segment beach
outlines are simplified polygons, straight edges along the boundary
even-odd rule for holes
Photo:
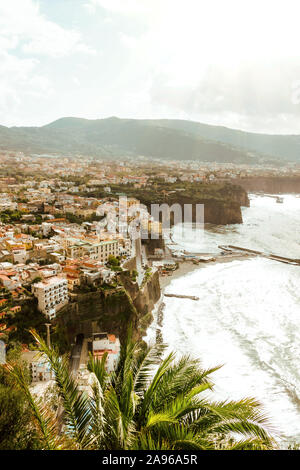
[[[230,262],[234,260],[242,260],[250,258],[254,256],[248,254],[234,253],[223,256],[219,255],[220,254],[208,255],[214,257],[214,261],[211,261],[195,263],[191,260],[180,260],[178,264],[179,264],[178,269],[171,271],[170,275],[160,275],[160,285],[162,293],[163,294],[167,286],[174,280],[184,276],[189,273],[212,264],[223,263]]]

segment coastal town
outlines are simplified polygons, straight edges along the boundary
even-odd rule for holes
[[[279,456],[277,450],[300,451],[300,332],[299,328],[300,204],[300,79],[297,65],[300,3],[296,1],[178,0],[0,0],[0,448],[11,461],[21,456],[22,463],[54,458],[99,465],[203,465],[203,457],[228,456],[214,451],[234,450],[233,455]]]
[[[52,373],[47,362],[31,348],[27,330],[38,325],[41,331],[47,331],[48,343],[52,340],[50,332],[56,329],[69,304],[75,304],[80,294],[121,288],[120,274],[128,273],[140,290],[155,272],[159,272],[161,285],[165,284],[164,277],[172,274],[184,259],[196,263],[217,260],[210,254],[195,255],[176,252],[171,239],[163,243],[157,243],[150,247],[131,237],[127,227],[134,222],[137,214],[141,232],[148,238],[148,234],[155,234],[155,239],[162,239],[162,225],[152,217],[147,206],[135,196],[156,192],[163,202],[176,191],[181,194],[190,187],[183,185],[211,186],[247,177],[287,175],[292,178],[300,175],[300,168],[294,165],[289,168],[259,168],[244,165],[165,162],[151,162],[141,157],[139,164],[128,159],[113,161],[101,161],[78,156],[70,157],[47,155],[26,155],[21,152],[3,152],[0,156],[1,163],[0,186],[0,287],[1,291],[0,308],[0,339],[7,345],[15,341],[21,342],[22,356],[29,366],[33,383],[51,383]],[[70,340],[67,349],[71,351],[72,370],[83,388],[88,386],[89,374],[86,367],[90,356],[101,358],[105,353],[107,370],[111,372],[118,360],[120,349],[120,339],[114,330],[100,331],[98,323],[94,321],[88,335],[79,334]],[[119,200],[125,197],[127,208],[134,208],[121,222]],[[219,254],[220,259],[249,256],[249,254],[224,251]],[[24,322],[24,316],[28,316],[28,309],[38,320]],[[162,182],[165,189],[158,187]]]

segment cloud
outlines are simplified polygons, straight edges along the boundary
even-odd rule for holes
[[[84,6],[88,7],[91,11],[95,11],[95,8],[98,6],[106,10],[127,15],[138,15],[142,13],[148,12],[152,10],[159,4],[159,1],[165,1],[163,0],[91,0]]]
[[[32,99],[38,99],[41,103],[54,93],[54,91],[48,78],[42,75],[37,72],[39,61],[35,59],[30,58],[21,59],[2,51],[0,53],[0,108],[1,124],[14,125],[21,122],[20,110],[25,103],[25,111],[32,101]]]
[[[35,122],[39,122],[47,104],[52,116],[60,113],[93,116],[118,115],[134,117],[155,117],[184,118],[258,131],[299,132],[300,88],[299,29],[300,5],[299,0],[210,0],[91,0],[74,1],[73,21],[76,27],[64,27],[66,10],[62,8],[59,24],[45,16],[47,1],[41,2],[42,10],[37,0],[0,0],[0,122],[21,122],[21,118],[36,115]],[[35,96],[40,96],[40,107],[32,110]],[[97,60],[91,59],[100,44],[105,44],[101,52],[97,52]],[[49,96],[57,98],[46,101]],[[84,11],[95,17],[89,17]]]
[[[290,62],[274,61],[270,63],[253,63],[241,64],[237,67],[230,68],[223,65],[209,65],[196,84],[192,86],[175,86],[169,82],[167,77],[161,76],[153,80],[150,92],[151,99],[154,105],[162,105],[169,110],[173,109],[174,113],[179,112],[198,120],[203,120],[217,124],[224,124],[249,129],[269,131],[287,132],[292,128],[299,131],[300,106],[297,98],[300,94],[300,81],[294,81],[295,77],[300,77],[300,60],[291,64]]]
[[[65,29],[59,25],[49,20],[40,12],[38,2],[31,0],[11,0],[0,3],[0,44],[6,44],[6,49],[11,49],[20,44],[23,52],[29,55],[43,55],[53,57],[62,57],[71,53],[76,52],[87,54],[94,54],[95,50],[83,42],[81,35],[78,31]]]
[[[53,61],[68,56],[88,56],[96,54],[96,50],[84,41],[80,31],[64,28],[42,14],[39,7],[39,3],[35,0],[10,0],[0,2],[0,123],[8,125],[21,125],[29,119],[29,123],[38,122],[51,106],[56,106],[61,101],[58,97],[60,96],[57,79],[51,72],[53,68]],[[56,72],[60,73],[59,65]],[[74,86],[79,86],[73,80]]]
[[[298,24],[300,5],[297,0],[254,0],[242,2],[238,0],[188,0],[184,3],[180,0],[152,0],[90,0],[94,4],[106,9],[112,15],[123,15],[125,24],[129,16],[139,20],[144,27],[133,30],[128,35],[128,30],[119,32],[120,46],[127,48],[129,68],[136,69],[135,76],[146,77],[151,83],[148,91],[148,101],[152,102],[152,115],[161,109],[169,115],[189,118],[255,130],[300,131],[299,117],[300,111],[300,90],[294,84],[300,81],[300,62],[298,50],[300,31]],[[142,88],[142,83],[135,83],[135,89]]]
[[[8,125],[23,124],[22,119],[30,113],[43,113],[47,107],[45,103],[58,92],[51,81],[50,74],[42,70],[43,64],[47,70],[47,60],[53,60],[75,54],[85,55],[93,55],[97,52],[90,46],[84,42],[81,33],[72,29],[67,29],[46,18],[40,11],[38,2],[34,0],[11,0],[0,2],[0,123]],[[39,119],[38,115],[34,120]]]

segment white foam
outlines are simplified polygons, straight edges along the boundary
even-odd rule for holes
[[[164,318],[162,331],[164,340],[169,344],[170,349],[178,351],[179,355],[186,353],[201,358],[205,367],[225,363],[224,367],[215,374],[216,385],[215,396],[236,399],[246,396],[254,396],[262,401],[275,426],[283,435],[282,439],[300,441],[300,376],[299,372],[300,352],[300,267],[259,258],[220,264],[208,265],[181,278],[174,279],[168,287],[167,291],[199,296],[199,302],[187,299],[165,298]],[[237,244],[252,248],[263,249],[289,256],[300,256],[300,211],[300,199],[293,196],[284,196],[284,204],[278,204],[272,199],[258,197],[251,201],[253,207],[244,209],[245,226],[233,226],[205,232],[205,251],[208,247],[216,249],[218,244]],[[182,249],[190,249],[188,236],[182,240],[175,235],[181,231],[175,227],[173,236]],[[194,243],[191,251],[196,251]]]

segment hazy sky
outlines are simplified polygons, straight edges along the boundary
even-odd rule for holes
[[[110,116],[146,118],[171,118],[190,119],[260,132],[300,133],[300,0],[0,0],[0,125],[42,125],[63,116],[75,116],[95,119]]]

